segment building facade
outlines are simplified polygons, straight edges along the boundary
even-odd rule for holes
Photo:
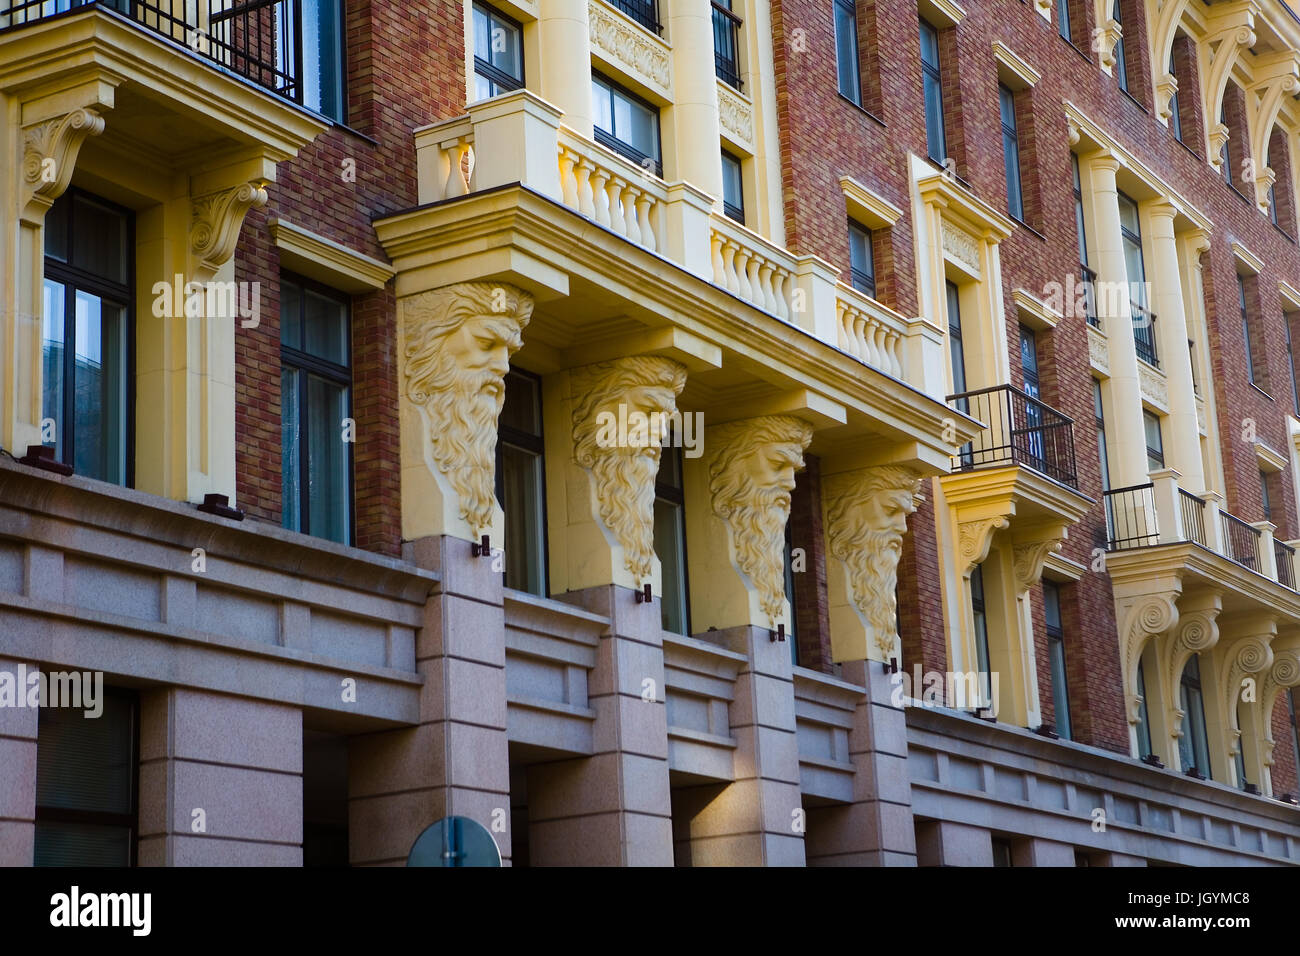
[[[0,794],[0,863],[395,865],[436,820],[463,816],[487,828],[507,865],[1292,865],[1300,863],[1298,522],[1300,414],[1290,336],[1299,318],[1300,21],[1281,0],[715,0],[644,0],[137,2],[0,1],[0,198]]]

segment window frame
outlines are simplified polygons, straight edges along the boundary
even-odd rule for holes
[[[121,487],[134,488],[136,429],[136,361],[137,339],[135,290],[137,261],[135,211],[76,186],[69,186],[56,202],[66,201],[66,262],[50,256],[42,246],[43,281],[51,281],[64,286],[63,347],[62,368],[63,384],[56,442],[62,446],[58,461],[75,467],[75,433],[76,291],[83,291],[122,307],[126,329],[122,373],[125,389],[122,413],[123,423],[123,455]],[[72,264],[75,229],[73,211],[79,198],[95,203],[123,216],[125,224],[126,283],[118,283]],[[183,313],[182,302],[172,305]],[[90,479],[118,483],[82,474]],[[49,213],[44,234],[48,235]],[[75,416],[67,414],[70,405]],[[42,419],[44,414],[42,389]]]
[[[538,501],[541,531],[540,552],[540,597],[550,597],[549,540],[549,526],[547,510],[547,492],[545,426],[542,376],[511,364],[505,378],[513,375],[529,380],[536,390],[538,433],[534,435],[507,424],[498,415],[498,429],[494,460],[494,491],[498,505],[505,511],[507,507],[505,492],[502,448],[507,445],[538,457],[539,478]],[[513,585],[506,579],[505,587],[533,595],[537,593]],[[503,395],[507,394],[503,379]]]
[[[680,536],[681,586],[681,608],[683,636],[691,636],[690,581],[688,559],[688,550],[685,495],[684,488],[684,450],[670,438],[661,447],[660,462],[655,481],[655,504],[661,501],[674,508],[676,519],[676,533]],[[665,457],[670,455],[676,459],[676,471],[682,479],[682,487],[661,479],[665,466]],[[664,630],[674,634],[665,622],[661,622]],[[661,592],[666,592],[666,588],[662,586],[662,561],[661,557]],[[665,595],[661,593],[661,617]],[[654,543],[657,556],[659,552],[658,542]]]
[[[1180,746],[1180,760],[1182,756],[1181,740],[1188,740],[1194,762],[1192,768],[1182,767],[1184,773],[1193,768],[1205,779],[1212,779],[1209,749],[1209,733],[1204,710],[1204,693],[1199,665],[1199,654],[1193,652],[1185,665],[1179,679],[1179,707],[1184,713]],[[1193,713],[1191,705],[1193,692],[1196,696],[1197,713]],[[1204,769],[1199,764],[1200,758],[1204,758]],[[1190,674],[1194,664],[1196,668],[1196,674]]]
[[[109,827],[125,827],[130,831],[128,867],[138,867],[138,847],[140,839],[140,779],[141,757],[141,708],[138,692],[128,688],[105,685],[102,689],[103,696],[125,699],[130,702],[131,723],[131,809],[126,813],[118,813],[46,806],[35,803],[33,832],[43,823],[65,823]],[[39,727],[36,741],[38,752],[40,747]]]
[[[501,21],[504,25],[513,29],[517,35],[520,76],[516,78],[489,61],[479,57],[476,50],[474,54],[474,68],[475,80],[480,76],[499,88],[496,92],[489,94],[489,98],[518,90],[526,87],[526,58],[523,39],[523,27],[521,23],[493,6],[480,0],[473,0],[472,12],[482,11],[488,17],[489,31],[489,55],[491,51],[491,35],[494,18]]]
[[[346,389],[346,418],[354,419],[354,394],[355,387],[352,338],[353,324],[351,297],[337,289],[284,269],[280,275],[281,290],[286,280],[301,288],[337,302],[344,308],[346,367],[314,355],[296,347],[285,345],[281,331],[280,360],[282,373],[286,365],[298,371],[299,447],[298,473],[301,479],[309,474],[309,449],[303,422],[303,413],[307,406],[307,385],[309,376],[313,375]],[[348,529],[347,540],[339,543],[355,547],[356,528],[355,442],[347,442],[347,477],[346,510]],[[299,492],[297,533],[334,541],[310,530],[310,496],[306,480],[301,480]],[[305,296],[301,296],[299,326],[306,337]],[[283,296],[281,296],[281,325],[283,329]],[[285,503],[282,499],[282,528]],[[284,416],[284,403],[282,395],[282,423]]]
[[[337,70],[334,92],[338,95],[337,117],[325,108],[324,83],[324,74],[317,75],[317,84],[320,88],[322,102],[320,107],[313,106],[307,100],[306,55],[306,40],[301,20],[297,25],[299,33],[299,64],[302,68],[302,75],[297,77],[298,91],[298,102],[310,110],[339,124],[347,124],[349,106],[346,10],[344,0],[319,0],[321,8],[328,4],[333,11],[333,24],[336,34],[334,56],[334,65]]]
[[[848,229],[850,260],[849,269],[850,285],[856,290],[874,299],[877,297],[876,272],[874,258],[874,230],[849,217]],[[860,239],[868,259],[869,270],[863,270],[854,264],[854,243],[855,233]]]
[[[948,155],[946,105],[943,90],[943,63],[939,29],[921,17],[919,23],[922,82],[922,102],[924,111],[927,143],[926,152],[930,161],[944,167]],[[938,111],[937,116],[931,116],[929,91],[932,85],[937,91]],[[925,36],[933,35],[934,64],[927,61]],[[934,156],[934,144],[931,140],[931,130],[932,122],[937,132],[941,155]]]
[[[1125,38],[1123,33],[1122,0],[1113,0],[1112,9],[1112,18],[1120,25],[1121,30],[1114,49],[1114,69],[1119,89],[1124,93],[1131,96],[1127,68],[1127,56],[1125,46]]]
[[[715,78],[739,91],[743,89],[741,77],[740,56],[742,45],[740,32],[743,28],[743,21],[732,9],[732,0],[711,0],[711,10],[714,44]],[[729,59],[724,52],[719,50],[720,30],[729,32],[722,33],[733,49],[733,55]]]
[[[1068,680],[1060,584],[1045,578],[1042,582],[1045,628],[1048,645],[1048,661],[1056,719],[1055,728],[1057,735],[1064,739],[1072,739],[1073,725],[1070,710]],[[1056,619],[1054,624],[1050,610],[1053,603],[1048,601],[1049,592],[1055,596]],[[1058,686],[1056,667],[1058,656],[1061,680]]]
[[[857,7],[856,0],[832,0],[833,25],[836,56],[837,90],[840,95],[859,107],[863,107],[863,97],[860,58],[860,40],[857,27]],[[840,30],[842,14],[848,17],[844,21],[851,29],[851,83],[852,95],[845,92],[847,79],[843,70],[845,64],[841,62]]]
[[[1002,138],[1008,209],[1008,214],[1018,222],[1024,222],[1023,176],[1021,166],[1015,100],[1016,93],[1004,83],[998,82],[999,102],[999,114]],[[1014,184],[1011,180],[1014,172]]]
[[[741,225],[745,225],[744,182],[743,160],[726,149],[721,149],[723,172],[723,195],[722,199],[724,214]],[[732,204],[726,197],[726,186],[727,182],[726,169],[729,162],[735,165],[736,173],[736,178],[739,189],[738,199],[739,205]]]
[[[1160,415],[1143,408],[1144,442],[1147,456],[1148,472],[1167,468],[1163,444],[1163,425]],[[1160,443],[1157,448],[1148,443],[1151,433],[1147,426],[1151,422],[1155,422],[1155,435]],[[1158,461],[1158,468],[1152,468],[1151,466],[1153,459]]]
[[[593,87],[601,83],[609,91],[611,125],[615,125],[614,120],[615,115],[614,102],[619,95],[651,112],[655,120],[655,144],[659,155],[653,156],[642,152],[635,145],[618,137],[617,133],[603,129],[593,123],[593,137],[598,143],[615,152],[644,169],[646,159],[654,162],[654,172],[659,178],[663,179],[663,148],[661,111],[659,107],[593,68],[590,79]]]

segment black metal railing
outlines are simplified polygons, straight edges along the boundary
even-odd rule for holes
[[[1257,572],[1261,571],[1260,556],[1260,544],[1261,532],[1244,521],[1225,511],[1220,511],[1225,556],[1239,564]]]
[[[304,92],[301,0],[250,0],[225,7],[220,0],[192,0],[184,5],[167,0],[0,0],[0,30],[96,6],[122,14],[142,27],[171,40],[218,65],[289,100],[302,104]]]
[[[1159,367],[1155,330],[1156,315],[1134,301],[1131,305],[1134,338],[1137,357],[1157,368]]]
[[[956,409],[983,423],[985,428],[975,440],[963,447],[954,460],[954,470],[966,470],[1018,464],[1028,467],[1066,485],[1077,487],[1073,435],[1073,420],[1014,386],[1004,385],[950,396],[947,401]]]
[[[658,35],[662,33],[662,27],[657,18],[657,3],[653,0],[608,0],[612,5],[635,21]]]
[[[739,30],[743,21],[725,6],[713,1],[712,5],[712,20],[715,56],[715,73],[718,79],[738,90],[741,88],[738,53],[739,47]]]
[[[1107,534],[1107,548],[1112,551],[1151,546],[1159,543],[1159,530],[1152,482],[1104,492],[1104,500]]]
[[[1204,516],[1205,504],[1204,500],[1180,488],[1179,488],[1181,520],[1183,539],[1207,546]]]
[[[1081,287],[1083,292],[1085,312],[1087,323],[1096,328],[1100,329],[1101,325],[1096,306],[1095,284],[1097,277],[1097,273],[1086,265],[1080,264],[1080,271]]]
[[[1296,586],[1294,561],[1295,549],[1284,542],[1274,538],[1274,545],[1275,560],[1277,572],[1277,582],[1294,591]]]

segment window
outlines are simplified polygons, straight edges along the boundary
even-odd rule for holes
[[[791,660],[796,667],[800,664],[798,651],[797,628],[798,606],[798,590],[795,583],[793,564],[793,517],[787,519],[784,536],[784,588],[790,611],[790,627],[787,634],[787,640],[790,646]]]
[[[520,24],[490,7],[476,2],[473,6],[474,64],[475,99],[484,99],[522,88],[524,84],[524,71]]]
[[[1171,112],[1169,121],[1171,130],[1178,141],[1183,142],[1183,133],[1178,90],[1176,85],[1169,102],[1169,108]],[[1168,67],[1168,74],[1177,77],[1176,63],[1174,51],[1172,47]]]
[[[1298,715],[1297,711],[1295,689],[1289,688],[1286,696],[1288,707],[1289,724],[1295,762],[1296,772],[1300,776],[1300,728],[1297,724]]]
[[[862,98],[857,30],[856,3],[852,0],[834,0],[834,16],[838,85],[839,93],[857,105],[862,106]]]
[[[1288,313],[1283,315],[1283,326],[1285,333],[1286,348],[1290,381],[1293,400],[1293,407],[1296,416],[1300,419],[1300,388],[1297,387],[1295,362],[1291,336],[1291,324],[1292,314]]]
[[[600,75],[593,73],[592,80],[595,137],[598,142],[660,176],[663,174],[658,109],[647,102]]]
[[[1244,346],[1249,382],[1261,387],[1266,386],[1266,366],[1254,346],[1252,331],[1253,324],[1247,304],[1246,277],[1238,273],[1237,278],[1238,294]]]
[[[1125,38],[1122,31],[1122,5],[1121,0],[1113,0],[1112,9],[1112,18],[1121,25],[1121,32],[1114,50],[1115,64],[1114,68],[1119,87],[1124,93],[1129,93],[1129,86],[1125,46]]]
[[[1053,700],[1056,719],[1056,731],[1061,738],[1072,739],[1064,645],[1064,636],[1060,603],[1060,588],[1055,582],[1043,580],[1043,595]]]
[[[662,27],[657,18],[657,6],[654,0],[611,0],[612,5],[635,21],[656,34],[661,34]]]
[[[1196,347],[1194,340],[1188,338],[1188,349],[1194,394],[1197,396],[1202,396],[1200,377]]]
[[[1261,501],[1265,521],[1272,521],[1272,509],[1269,485],[1269,477],[1267,472],[1261,468],[1259,472],[1261,491]]]
[[[71,188],[53,204],[46,217],[42,331],[42,418],[53,422],[54,456],[84,476],[121,485],[130,484],[133,388],[131,375],[133,347],[132,294],[134,255],[133,218],[130,211]]]
[[[1144,662],[1139,660],[1137,678],[1139,701],[1138,723],[1136,728],[1138,741],[1139,758],[1150,758],[1153,754],[1151,741],[1147,694],[1145,689],[1144,668]]]
[[[1144,409],[1143,418],[1147,455],[1148,471],[1157,471],[1165,468],[1160,417]]]
[[[1071,18],[1070,11],[1070,0],[1056,0],[1057,18],[1057,23],[1059,35],[1068,42],[1073,43]]]
[[[1239,694],[1235,710],[1237,728],[1241,733],[1238,742],[1234,760],[1236,768],[1237,781],[1239,789],[1246,790],[1250,785],[1246,775],[1245,754],[1245,733],[1247,726],[1241,706],[1242,701]]]
[[[1103,403],[1102,386],[1099,380],[1093,378],[1093,391],[1095,420],[1099,457],[1101,483],[1103,491],[1110,489]]]
[[[654,549],[661,562],[662,576],[661,610],[663,630],[685,635],[690,634],[686,566],[686,540],[684,498],[682,475],[682,450],[668,441],[662,449],[656,481],[654,509]]]
[[[993,862],[993,867],[1005,867],[1009,868],[1013,866],[1012,857],[1012,848],[1011,841],[1003,838],[994,837],[992,840]]]
[[[1189,659],[1183,671],[1180,682],[1180,708],[1183,712],[1182,733],[1179,739],[1180,761],[1184,770],[1194,769],[1201,777],[1210,777],[1210,767],[1199,663],[1199,655],[1193,654]]]
[[[54,707],[40,708],[38,719],[34,860],[36,866],[92,866],[121,867],[134,865],[138,825],[138,712],[135,694],[103,687],[103,710],[98,718],[88,717],[83,709]]]
[[[952,382],[955,394],[965,393],[967,389],[960,310],[960,297],[958,287],[950,281],[946,283],[948,325]],[[959,410],[966,411],[966,407],[960,407]]]
[[[1040,397],[1039,364],[1035,331],[1022,324],[1019,328],[1020,353],[1025,393],[1033,400],[1025,403],[1024,437],[1018,442],[1018,451],[1023,452],[1027,459],[1026,463],[1042,472],[1046,467],[1043,426],[1044,419],[1042,406],[1037,401]]]
[[[1006,182],[1009,214],[1017,220],[1024,221],[1024,209],[1022,192],[1018,138],[1016,122],[1014,93],[1004,84],[999,84],[999,101]]]
[[[341,0],[301,0],[301,18],[302,93],[304,105],[336,121],[344,121],[345,105],[344,35]],[[280,37],[291,35],[292,31],[281,19],[286,5],[276,4],[274,8],[276,21],[276,35]],[[293,76],[294,67],[281,62],[278,68],[282,74]],[[283,61],[285,48],[277,44],[277,58]]]
[[[741,86],[739,62],[739,31],[742,21],[732,10],[732,0],[712,0],[712,18],[715,59],[715,74],[718,79],[739,90]]]
[[[505,397],[500,417],[496,458],[496,492],[505,515],[504,542],[504,582],[506,587],[542,596],[547,596],[546,580],[545,505],[543,470],[544,443],[539,378],[513,369],[505,377]]]
[[[874,298],[876,294],[876,288],[872,234],[870,230],[850,220],[848,225],[850,256],[850,273],[851,283],[854,288]]]
[[[1235,188],[1233,181],[1231,144],[1231,136],[1227,135],[1220,150],[1222,172],[1225,182],[1231,187]],[[1227,127],[1227,117],[1226,104],[1227,96],[1225,92],[1224,101],[1222,106],[1219,120],[1223,126]]]
[[[1138,358],[1158,368],[1159,366],[1154,328],[1155,317],[1148,308],[1148,295],[1146,285],[1139,214],[1137,204],[1125,194],[1119,193],[1119,206],[1127,279],[1130,288],[1131,308],[1135,346]]]
[[[988,677],[990,673],[990,656],[984,587],[982,577],[982,566],[977,565],[970,576],[970,586],[977,660],[977,668],[980,674]],[[991,680],[982,681],[983,688],[991,687]]]
[[[741,160],[724,150],[721,154],[723,181],[723,207],[725,215],[744,225],[745,217]]]
[[[1083,289],[1086,319],[1090,325],[1100,328],[1100,321],[1096,311],[1094,290],[1095,272],[1089,268],[1089,261],[1086,236],[1085,219],[1080,167],[1077,155],[1071,153],[1076,220],[1076,228],[1080,266],[1080,276]]]
[[[947,156],[947,151],[938,32],[934,26],[922,20],[919,26],[928,158],[942,166]]]
[[[282,524],[287,528],[342,543],[352,543],[351,443],[345,440],[345,419],[350,418],[351,381],[349,308],[346,300],[331,290],[288,276],[281,277]]]

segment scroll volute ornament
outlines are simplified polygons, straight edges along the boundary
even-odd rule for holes
[[[105,119],[92,109],[80,108],[63,115],[27,127],[23,133],[22,160],[23,210],[29,218],[43,217],[44,211],[66,190],[75,167],[77,154],[87,137],[100,135],[105,128]]]

